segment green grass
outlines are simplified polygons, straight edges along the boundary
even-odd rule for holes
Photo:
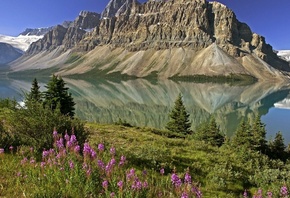
[[[166,131],[148,128],[131,127],[127,127],[120,125],[110,125],[91,123],[87,123],[86,127],[90,130],[89,143],[96,148],[99,143],[103,143],[107,151],[112,146],[116,148],[117,152],[116,160],[122,155],[126,156],[127,160],[126,168],[129,170],[134,167],[140,175],[145,168],[148,172],[147,180],[150,185],[150,190],[146,191],[146,195],[138,194],[138,197],[156,197],[157,192],[164,191],[164,197],[181,197],[176,191],[169,196],[170,192],[173,188],[170,179],[171,174],[174,170],[182,177],[187,170],[191,174],[192,180],[201,186],[202,193],[204,198],[223,197],[242,197],[243,189],[248,189],[253,194],[260,186],[265,192],[270,189],[279,195],[279,188],[284,182],[289,185],[289,165],[285,165],[278,161],[269,160],[267,157],[256,152],[241,148],[235,149],[226,144],[221,147],[215,147],[200,141],[193,139],[190,135],[186,136]],[[46,172],[40,168],[33,170],[30,165],[25,166],[21,166],[20,162],[24,155],[21,151],[16,154],[0,154],[0,197],[33,197],[42,196],[45,194],[49,197],[64,195],[68,197],[74,197],[82,193],[72,190],[76,188],[83,189],[93,189],[90,182],[97,182],[99,186],[102,181],[96,181],[86,180],[84,176],[78,172],[66,172],[64,176],[56,169],[47,169]],[[111,185],[125,176],[119,171],[109,185]],[[30,180],[26,180],[24,175],[20,178],[16,176],[20,169],[23,174],[28,174],[28,178],[33,178]],[[71,177],[75,179],[75,183],[64,184]],[[165,168],[165,176],[161,176],[159,172],[161,168]],[[81,170],[81,160],[78,165],[75,161],[75,164]],[[109,160],[109,155],[103,155],[105,160]],[[79,160],[79,157],[75,158],[72,157],[67,160]],[[130,192],[126,192],[126,197],[131,197]],[[112,186],[111,190],[116,190],[117,186]],[[109,194],[103,195],[99,197],[109,197]],[[81,183],[82,180],[88,183]],[[109,176],[103,176],[104,179]],[[40,181],[36,178],[40,177]]]

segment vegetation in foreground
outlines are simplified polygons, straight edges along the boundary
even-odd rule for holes
[[[67,113],[62,113],[60,104],[47,106],[41,101],[31,103],[29,98],[25,107],[20,107],[15,101],[7,100],[0,100],[0,117],[2,121],[0,125],[0,172],[0,196],[7,197],[156,197],[270,197],[288,197],[287,188],[290,184],[289,178],[290,174],[289,153],[285,147],[281,133],[277,133],[276,138],[268,143],[265,138],[265,128],[258,115],[254,122],[243,121],[233,138],[227,138],[220,132],[213,117],[209,122],[204,124],[196,131],[182,132],[188,125],[184,129],[172,131],[132,127],[125,122],[127,127],[123,126],[121,121],[116,125],[85,124]],[[171,116],[171,126],[182,120],[187,123],[187,115],[183,108],[181,112],[173,110]],[[177,100],[175,108],[183,107],[181,97]],[[54,126],[60,133],[54,132],[52,137],[51,132]],[[178,114],[186,119],[179,119]]]

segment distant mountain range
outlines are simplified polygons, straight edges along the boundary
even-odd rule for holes
[[[101,14],[82,11],[74,21],[55,26],[40,39],[30,45],[23,56],[10,64],[13,71],[18,72],[24,71],[26,72],[49,68],[57,74],[62,75],[82,75],[97,76],[104,75],[165,78],[203,76],[219,76],[244,75],[251,76],[260,80],[289,80],[290,65],[286,58],[280,59],[270,45],[265,42],[265,38],[251,31],[248,25],[239,21],[233,11],[222,4],[217,2],[208,2],[204,0],[150,0],[144,3],[140,3],[135,0],[111,0]]]

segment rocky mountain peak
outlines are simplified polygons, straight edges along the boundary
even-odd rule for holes
[[[141,4],[136,0],[110,0],[110,1],[104,10],[101,15],[101,18],[106,18],[117,17],[122,14],[123,14],[130,9],[136,4]]]
[[[37,36],[41,36],[45,34],[54,28],[55,27],[49,27],[45,28],[30,28],[24,29],[26,30],[22,32],[18,35],[29,36],[33,36],[31,35]]]

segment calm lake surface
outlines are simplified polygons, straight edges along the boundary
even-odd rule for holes
[[[251,85],[243,86],[232,86],[225,84],[178,82],[167,80],[163,80],[151,82],[145,79],[129,80],[124,81],[111,79],[107,80],[102,79],[96,80],[72,79],[64,78],[73,96],[76,103],[76,116],[84,120],[103,123],[112,123],[117,122],[120,118],[135,126],[146,126],[159,128],[163,128],[168,121],[168,114],[172,108],[175,100],[178,94],[182,93],[186,107],[190,115],[193,130],[201,123],[209,119],[210,115],[214,115],[221,129],[229,135],[233,134],[241,120],[245,117],[251,119],[259,113],[262,117],[262,121],[266,124],[267,136],[270,140],[279,130],[283,133],[286,143],[290,142],[290,84],[281,84],[265,83],[259,82]],[[14,98],[21,102],[23,93],[30,90],[32,79],[10,79],[1,77],[0,82],[0,98]],[[37,78],[42,90],[49,79]]]

